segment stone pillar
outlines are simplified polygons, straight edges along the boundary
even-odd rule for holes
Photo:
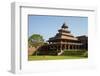
[[[62,43],[60,46],[60,50],[62,50]]]
[[[64,50],[66,50],[66,43],[64,46]]]
[[[78,49],[78,44],[77,46],[77,51]]]
[[[80,49],[82,49],[82,45],[81,44]]]
[[[54,45],[52,45],[53,49],[54,51]]]
[[[76,49],[75,46],[77,45],[74,45],[74,51]]]
[[[68,50],[70,50],[70,45],[68,45]]]
[[[77,49],[77,45],[75,45],[76,51]]]
[[[77,44],[76,46],[76,51],[77,49]]]
[[[79,47],[81,50],[81,45]]]
[[[76,49],[76,44],[75,46],[75,51]]]
[[[79,45],[77,45],[78,49],[79,51]]]
[[[75,48],[73,46],[75,45],[72,45],[72,50]]]
[[[66,45],[66,49],[68,50],[68,45]]]
[[[58,52],[58,45],[56,45],[57,50]]]
[[[75,49],[75,45],[73,45],[74,47],[74,51]]]
[[[73,46],[73,51],[74,49],[74,44]]]

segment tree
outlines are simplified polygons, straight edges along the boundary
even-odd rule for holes
[[[28,43],[29,47],[32,46],[30,47],[35,47],[36,49],[36,56],[38,51],[37,49],[44,44],[44,41],[43,36],[42,36],[38,34],[35,34],[31,35],[28,39]]]
[[[42,45],[44,42],[43,36],[42,36],[38,34],[34,34],[30,36],[28,40],[29,46],[32,46],[36,47]]]
[[[33,35],[29,37],[29,41],[30,40],[38,42],[44,42],[43,38],[44,37],[38,34],[33,34]]]

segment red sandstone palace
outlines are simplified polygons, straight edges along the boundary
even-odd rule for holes
[[[83,49],[87,50],[88,46],[88,37],[84,35],[82,36],[78,36],[76,37],[73,35],[71,33],[68,29],[68,27],[65,22],[61,27],[61,29],[59,29],[57,34],[53,37],[49,38],[48,42],[47,40],[48,44],[42,47],[42,49],[51,51],[51,54],[54,50],[55,52],[55,53],[59,55],[63,53],[65,49],[66,50],[72,50],[70,49],[75,50],[85,50]],[[41,51],[42,53],[46,53],[48,51]]]

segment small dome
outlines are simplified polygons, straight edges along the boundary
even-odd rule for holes
[[[67,28],[69,27],[65,24],[67,23],[63,23],[62,28]]]

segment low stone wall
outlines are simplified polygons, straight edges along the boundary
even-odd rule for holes
[[[35,54],[36,48],[34,47],[29,47],[28,50],[28,55],[33,55],[34,52]]]

